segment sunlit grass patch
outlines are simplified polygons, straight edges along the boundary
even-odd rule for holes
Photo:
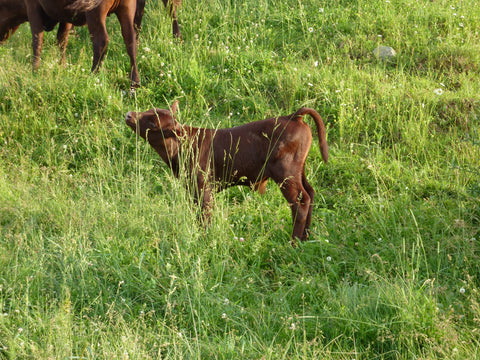
[[[31,34],[25,23],[0,49],[0,358],[189,358],[342,359],[479,358],[478,251],[480,211],[479,152],[478,9],[467,2],[374,1],[370,2],[335,1],[327,4],[310,1],[224,3],[214,0],[205,2],[184,2],[178,13],[184,41],[171,39],[171,24],[163,5],[148,2],[138,48],[138,60],[142,86],[134,93],[128,92],[129,63],[116,17],[107,19],[110,41],[104,64],[97,74],[91,74],[91,43],[87,28],[76,28],[67,50],[67,64],[59,65],[54,33],[47,33],[40,70],[31,73]],[[329,164],[322,163],[315,135],[306,164],[306,176],[316,191],[310,239],[294,248],[289,243],[292,226],[290,209],[276,183],[269,182],[264,196],[245,188],[231,188],[216,195],[211,224],[205,227],[188,187],[186,173],[176,179],[154,151],[125,126],[125,112],[167,107],[179,99],[178,121],[193,126],[221,128],[294,112],[301,106],[314,107],[325,120],[330,151]],[[372,51],[379,45],[394,47],[398,55],[387,62],[375,58]]]

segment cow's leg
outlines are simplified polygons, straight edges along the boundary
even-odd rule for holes
[[[92,72],[97,72],[104,58],[109,40],[108,35],[106,28],[106,11],[104,11],[99,7],[87,13],[87,23],[90,34],[92,41],[93,51],[93,55]]]
[[[171,10],[172,24],[173,36],[179,39],[182,39],[182,37],[179,26],[178,19],[177,21],[176,7],[173,3],[171,6]]]
[[[118,10],[116,14],[119,20],[121,27],[123,39],[130,59],[131,67],[131,72],[130,76],[132,88],[139,86],[140,80],[136,62],[137,48],[137,37],[135,29],[134,30],[135,7],[131,6],[125,6]]]
[[[11,25],[13,24],[9,22],[8,23],[0,24],[0,44],[2,44],[18,29],[19,25],[15,24]],[[20,23],[24,21],[19,21]]]
[[[73,29],[73,24],[69,23],[65,23],[61,22],[58,29],[57,36],[57,44],[59,47],[61,54],[61,58],[60,63],[63,64],[65,63],[66,53],[66,49],[68,42],[69,32],[70,34],[71,29]]]
[[[173,36],[179,39],[182,39],[181,33],[179,27],[176,11],[176,5],[177,1],[173,0],[163,0],[164,6],[167,8],[172,19],[172,24]]]
[[[138,43],[139,36],[139,32],[141,28],[141,25],[143,17],[145,4],[145,0],[137,0],[137,4],[136,9],[134,20],[134,25],[136,33],[136,38]]]
[[[40,4],[36,1],[26,2],[28,19],[30,23],[32,38],[33,58],[32,62],[33,70],[37,70],[40,65],[40,59],[43,46],[43,22]]]

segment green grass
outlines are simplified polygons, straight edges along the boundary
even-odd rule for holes
[[[90,73],[92,51],[87,28],[78,28],[67,49],[67,66],[61,66],[53,32],[46,35],[41,68],[32,74],[30,27],[25,23],[0,49],[0,359],[23,359],[470,359],[480,358],[480,161],[480,9],[470,1],[328,1],[217,1],[185,1],[179,12],[184,42],[172,41],[170,22],[162,5],[148,1],[139,44],[138,59],[142,85],[132,97],[128,93],[128,62],[116,17],[108,18],[110,41],[105,62],[97,75]],[[167,106],[179,99],[181,121],[195,126],[228,127],[271,116],[288,114],[303,106],[315,107],[327,125],[331,161],[323,165],[316,139],[307,161],[307,175],[316,192],[311,239],[295,249],[288,244],[292,228],[290,211],[277,186],[271,181],[264,197],[245,188],[232,188],[216,195],[212,224],[206,229],[198,222],[199,210],[184,187],[185,178],[175,179],[155,152],[124,125],[125,112]],[[386,63],[375,59],[372,52],[379,44],[395,47],[398,57]]]

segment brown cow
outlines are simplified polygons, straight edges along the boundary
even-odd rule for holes
[[[170,110],[154,109],[144,112],[127,112],[125,123],[151,145],[178,177],[180,169],[180,159],[187,159],[187,170],[195,187],[194,199],[202,205],[204,220],[208,221],[212,203],[212,190],[218,190],[235,185],[247,185],[264,194],[267,179],[271,178],[279,185],[282,192],[291,207],[293,222],[292,239],[307,240],[312,215],[314,192],[305,175],[305,161],[312,142],[312,136],[309,126],[301,120],[304,115],[309,114],[315,121],[323,161],[328,162],[328,149],[324,124],[320,116],[314,109],[302,108],[293,114],[249,123],[232,128],[220,129],[209,129],[192,127],[178,123],[175,118],[178,102],[174,102]]]
[[[0,0],[0,44],[7,40],[10,36],[12,34],[18,29],[19,25],[28,20],[28,18],[25,4],[23,1],[9,0]]]
[[[2,44],[17,30],[20,25],[28,20],[27,9],[24,1],[6,0],[0,0],[0,44]],[[60,23],[57,33],[57,43],[61,51],[61,62],[65,62],[65,54],[69,33],[73,26],[71,23]],[[44,24],[44,31],[51,31],[55,26],[58,23],[47,18]]]
[[[132,85],[136,85],[140,82],[136,62],[136,45],[143,15],[145,0],[22,0],[18,1],[12,0],[0,0],[0,43],[4,42],[18,27],[23,22],[30,21],[32,34],[33,60],[33,69],[39,68],[40,56],[43,44],[43,31],[52,30],[56,24],[60,22],[57,37],[62,53],[62,61],[64,58],[69,32],[73,25],[80,26],[87,24],[92,38],[94,56],[93,60],[92,71],[96,71],[100,65],[104,57],[108,41],[108,36],[105,25],[106,16],[115,13],[120,21],[124,40],[131,63],[131,75]],[[173,19],[173,33],[175,37],[181,37],[176,14],[176,8],[181,0],[162,0],[166,8],[170,3],[170,13]]]

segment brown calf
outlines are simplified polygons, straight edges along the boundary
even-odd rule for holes
[[[264,194],[267,179],[272,178],[280,187],[291,208],[293,220],[293,239],[305,240],[308,236],[312,213],[314,193],[312,186],[307,182],[305,174],[305,161],[311,145],[312,137],[309,126],[302,121],[302,117],[307,114],[313,118],[316,125],[323,161],[328,162],[328,149],[324,124],[319,114],[314,109],[302,108],[291,115],[257,121],[232,128],[220,129],[194,128],[177,122],[174,115],[178,105],[178,101],[172,105],[171,110],[161,109],[154,109],[144,112],[127,112],[126,123],[152,146],[178,177],[180,167],[179,160],[181,156],[187,158],[188,172],[196,186],[194,198],[201,203],[205,220],[208,220],[212,203],[212,189],[218,190],[235,185],[247,185]]]

